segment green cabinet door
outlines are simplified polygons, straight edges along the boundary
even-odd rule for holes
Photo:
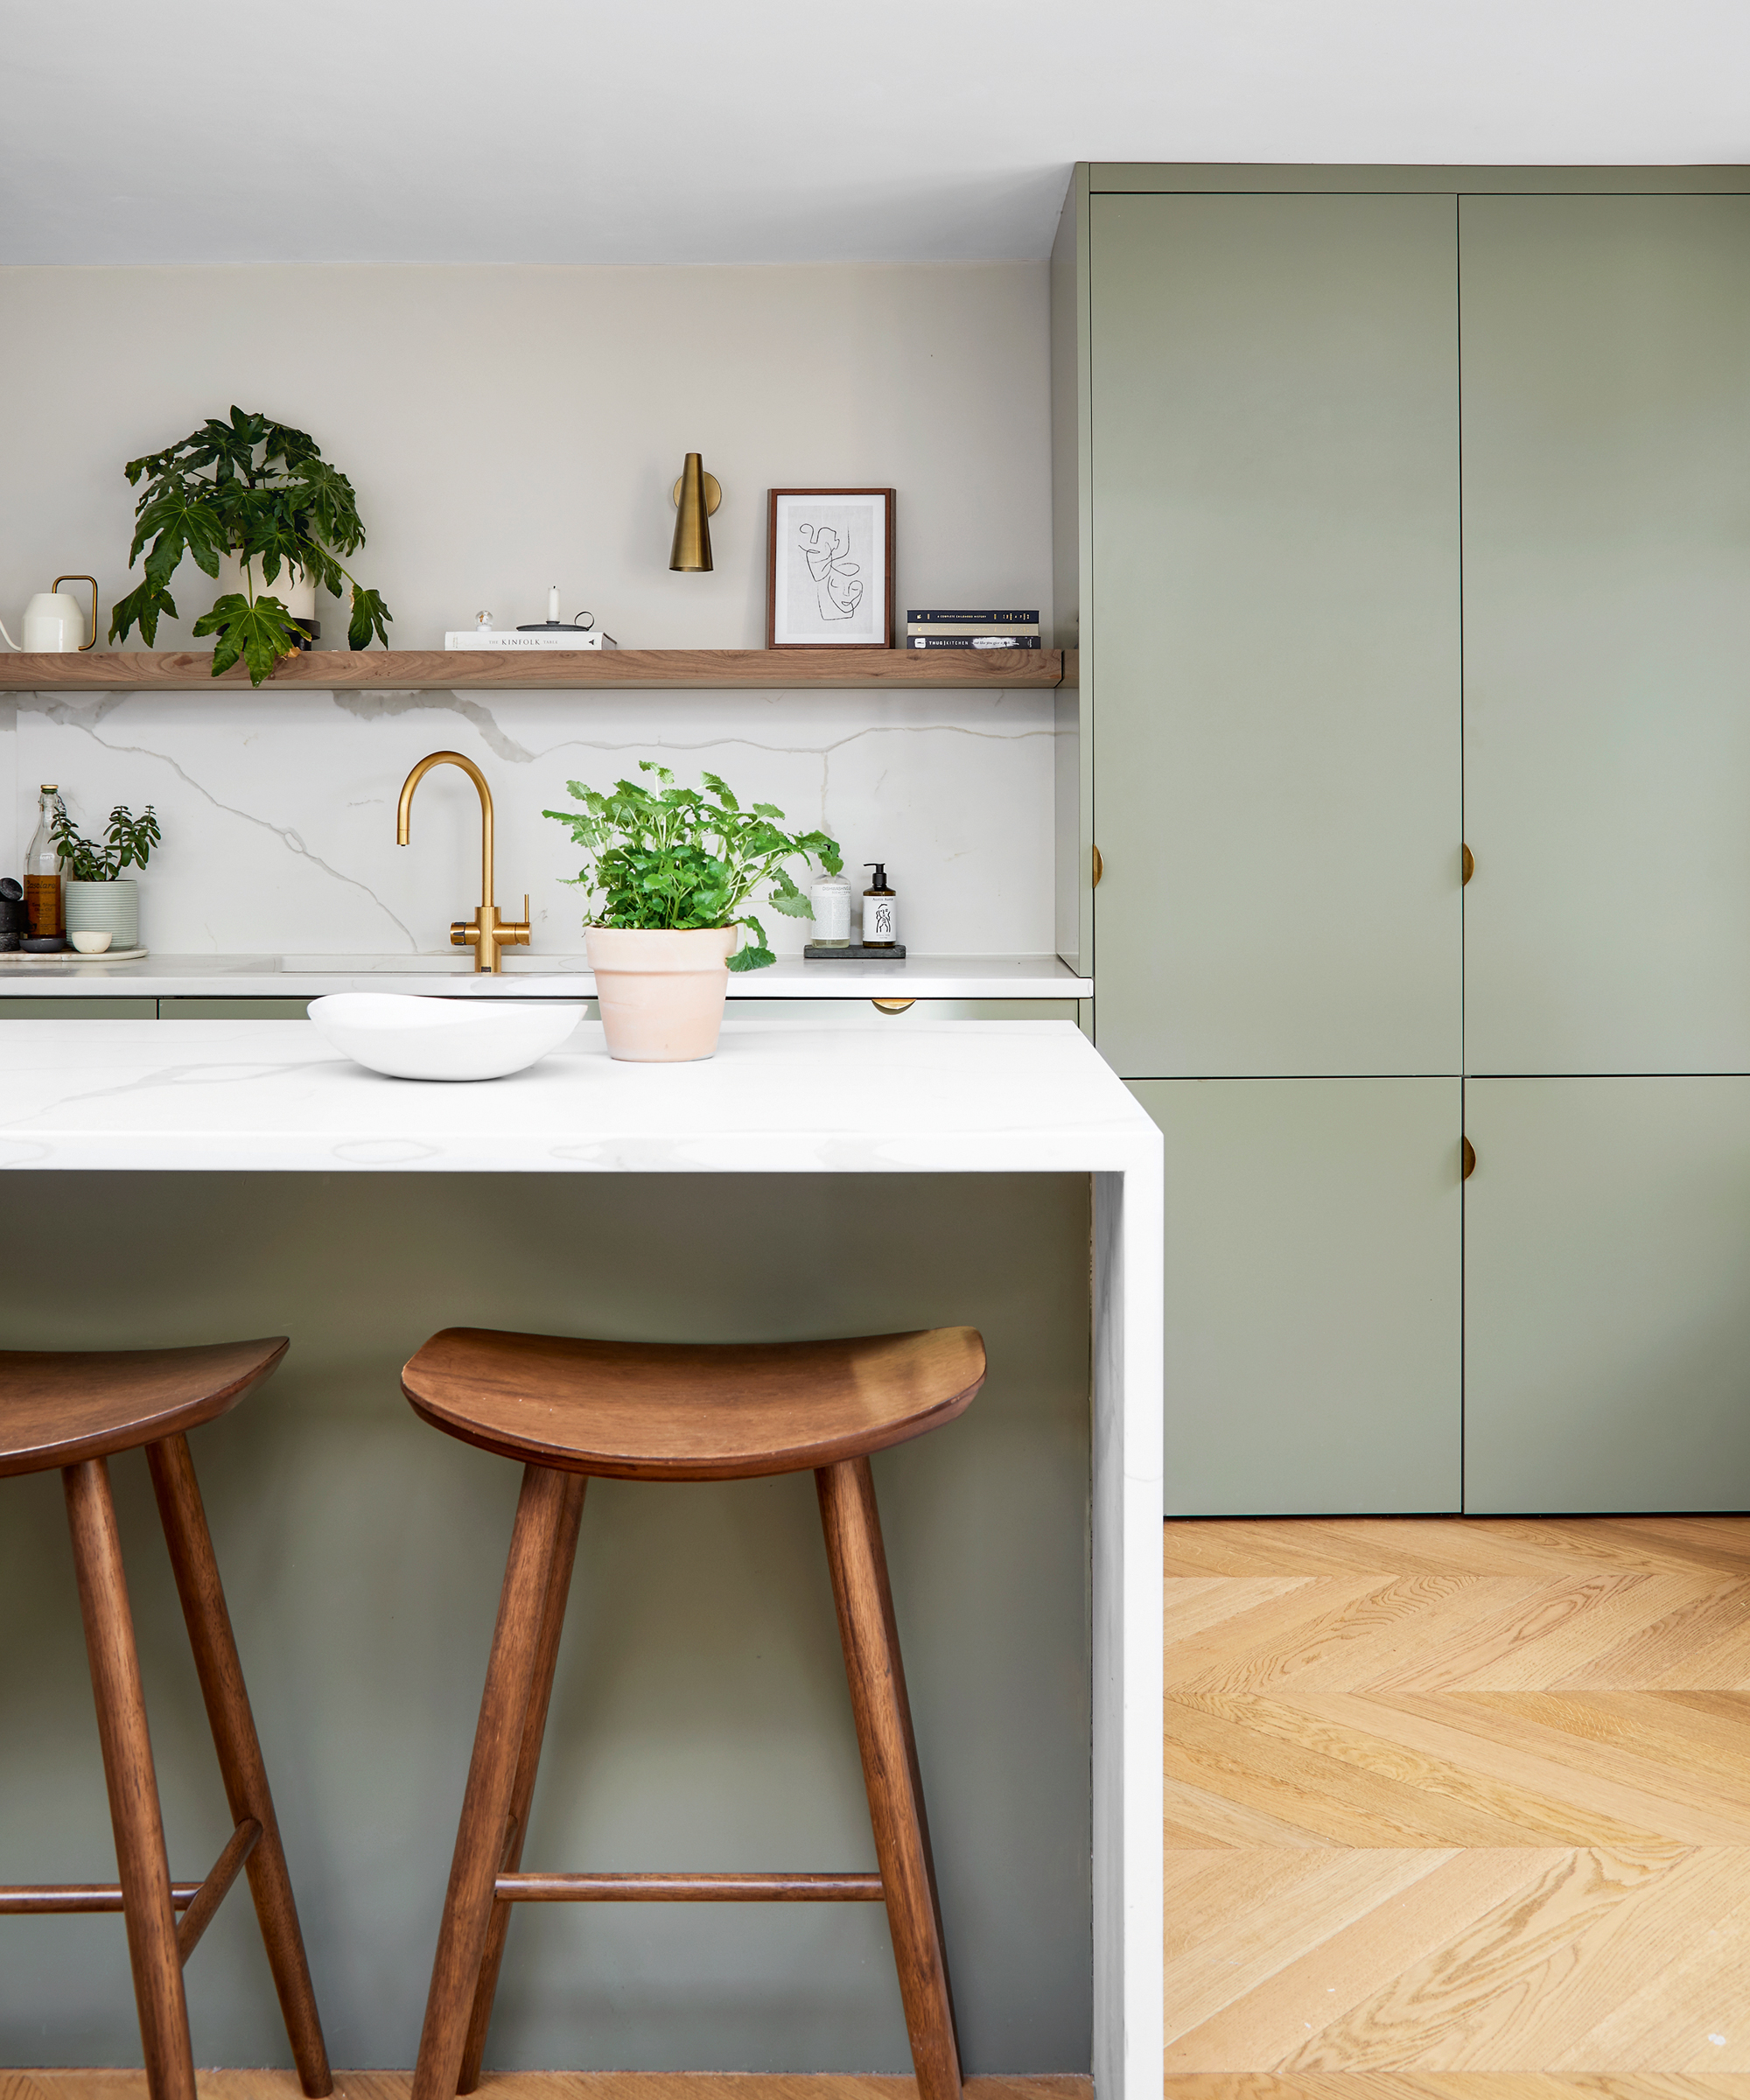
[[[1451,195],[1096,195],[1090,200],[1092,570],[1082,607],[1083,695],[1092,695],[1095,833],[1105,869],[1096,895],[1096,1043],[1124,1076],[1457,1073],[1460,1068],[1460,502],[1456,215]]]
[[[1170,1516],[1456,1512],[1461,1506],[1461,1260],[1460,1081],[1433,1079],[1132,1082],[1131,1090],[1164,1131],[1166,1180],[1165,1479]]]
[[[1477,1162],[1466,1190],[1466,1508],[1472,1513],[1750,1508],[1750,1079],[1736,1076],[1473,1079],[1466,1086],[1466,1126]]]
[[[1476,873],[1466,893],[1466,1037],[1468,1069],[1490,1074],[1750,1072],[1750,198],[1726,195],[1464,198],[1460,220],[1464,452],[1465,818]]]

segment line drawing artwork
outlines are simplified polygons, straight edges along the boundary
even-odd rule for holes
[[[804,522],[798,528],[799,545],[816,589],[819,616],[823,620],[850,620],[855,616],[865,591],[859,573],[860,565],[845,558],[848,537],[831,526],[816,526]]]

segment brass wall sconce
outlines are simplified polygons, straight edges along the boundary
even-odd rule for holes
[[[703,470],[701,454],[690,452],[685,457],[682,474],[674,486],[673,499],[679,508],[668,566],[673,571],[710,571],[713,568],[708,519],[719,507],[723,494],[717,479]]]

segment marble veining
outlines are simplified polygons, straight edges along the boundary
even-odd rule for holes
[[[0,864],[13,865],[30,836],[38,781],[52,779],[85,828],[99,827],[113,802],[157,805],[166,842],[141,879],[143,935],[155,951],[215,956],[278,949],[338,955],[435,950],[476,902],[477,808],[466,780],[432,775],[423,790],[409,850],[394,846],[394,800],[408,768],[432,748],[455,747],[479,762],[494,788],[500,903],[531,893],[536,950],[574,951],[580,946],[581,895],[565,886],[578,861],[566,833],[540,812],[566,805],[568,778],[603,787],[650,756],[691,780],[703,768],[721,773],[742,798],[774,801],[797,828],[822,826],[839,839],[851,873],[883,856],[898,886],[906,945],[943,954],[1045,954],[1053,945],[1051,843],[1054,721],[1050,693],[690,692],[226,691],[20,695],[0,716]],[[808,923],[762,914],[774,951],[799,954]]]

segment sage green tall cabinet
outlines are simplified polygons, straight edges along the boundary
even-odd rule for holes
[[[1391,171],[1080,167],[1052,260],[1058,639],[1079,655],[1059,705],[1059,948],[1096,980],[1095,1040],[1166,1134],[1166,1508],[1185,1514],[1734,1507],[1750,1500],[1750,1292],[1732,1289],[1749,1246],[1750,1002],[1750,200],[1739,171]]]

